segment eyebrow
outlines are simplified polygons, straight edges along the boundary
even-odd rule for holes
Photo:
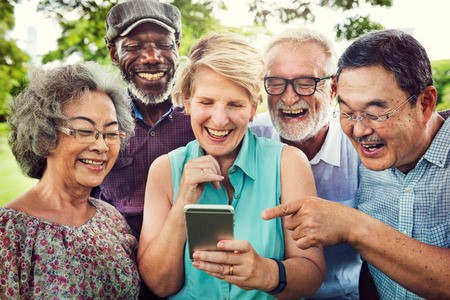
[[[388,108],[389,106],[387,101],[386,100],[378,99],[373,99],[366,103],[365,102],[365,107],[364,109],[371,107]],[[341,103],[349,107],[350,107],[338,94],[337,99],[338,104],[342,104]]]
[[[75,116],[77,117],[72,117],[68,119],[71,120],[84,120],[90,123],[95,126],[96,124],[96,122],[89,118],[82,116]],[[108,123],[102,126],[106,127],[118,124],[118,122],[116,121],[112,121]]]

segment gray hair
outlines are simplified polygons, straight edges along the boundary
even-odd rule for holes
[[[334,75],[336,70],[337,59],[337,55],[334,46],[333,42],[322,33],[306,27],[300,27],[294,28],[287,29],[282,32],[273,38],[266,47],[264,53],[264,57],[267,64],[267,55],[275,46],[280,45],[285,45],[292,48],[296,49],[300,47],[304,44],[311,43],[315,43],[322,47],[328,58],[327,63],[323,67],[324,75]]]
[[[8,119],[11,132],[8,142],[16,159],[20,166],[23,173],[32,178],[40,179],[46,166],[46,160],[50,150],[56,147],[58,140],[56,127],[68,119],[62,111],[66,104],[80,100],[90,91],[97,90],[106,93],[113,102],[116,112],[119,129],[127,134],[127,138],[121,141],[121,148],[123,148],[130,137],[134,132],[134,121],[131,115],[130,101],[126,93],[125,86],[119,74],[111,68],[104,67],[94,62],[83,62],[47,70],[37,70],[31,75],[28,86],[9,104],[11,112]]]

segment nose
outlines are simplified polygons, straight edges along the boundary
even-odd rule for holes
[[[213,112],[211,116],[211,119],[215,125],[219,128],[224,127],[229,121],[228,112],[225,108],[216,106],[213,110]]]
[[[100,153],[104,153],[110,150],[106,142],[105,137],[103,134],[97,132],[96,140],[90,144],[90,150],[99,152]]]
[[[144,48],[141,54],[140,58],[140,62],[143,64],[152,64],[163,63],[164,61],[164,57],[162,56],[160,51],[156,46],[152,45],[148,45],[148,46]]]
[[[288,83],[285,89],[285,90],[281,96],[281,100],[287,105],[289,106],[294,104],[295,103],[299,100],[299,96],[295,91],[292,83]]]
[[[353,135],[357,137],[361,137],[363,136],[370,135],[373,131],[373,129],[372,128],[365,125],[362,120],[361,117],[359,117],[354,120],[353,121],[352,130],[353,128]]]

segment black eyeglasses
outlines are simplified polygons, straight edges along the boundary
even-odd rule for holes
[[[279,77],[264,77],[264,86],[266,91],[268,95],[276,96],[280,95],[284,93],[288,84],[291,84],[294,90],[298,95],[303,96],[310,96],[314,94],[317,88],[317,85],[320,81],[325,80],[332,78],[332,76],[331,75],[320,78],[312,77],[300,77],[291,79],[287,79]]]

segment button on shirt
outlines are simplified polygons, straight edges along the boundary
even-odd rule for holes
[[[357,205],[360,210],[395,228],[404,234],[425,243],[446,248],[450,248],[450,120],[448,118],[435,137],[432,143],[414,169],[405,174],[394,168],[383,171],[370,171],[361,165],[361,182]],[[369,268],[382,299],[421,299],[420,297],[408,291],[390,279],[375,267],[369,264]]]
[[[330,124],[326,138],[320,150],[310,162],[316,185],[317,193],[319,197],[344,204],[351,207],[355,207],[355,200],[359,182],[358,169],[360,161],[357,153],[350,141],[343,133],[337,120],[331,119]],[[346,244],[341,244],[336,246],[324,247],[324,253],[327,269],[325,281],[319,289],[311,298],[317,299],[330,298],[348,294],[353,294],[350,298],[357,297],[359,274],[361,266],[361,260],[359,255],[353,248]],[[251,130],[257,135],[280,141],[282,140],[272,124],[269,112],[264,112],[256,116],[250,127]]]
[[[271,140],[256,137],[248,130],[244,138],[238,155],[228,173],[230,182],[235,192],[231,204],[234,208],[234,238],[238,240],[247,240],[258,254],[264,257],[274,257],[282,260],[284,256],[284,240],[282,226],[280,218],[266,221],[261,218],[261,213],[264,209],[280,205],[281,190],[280,175],[282,144]],[[168,299],[237,299],[241,300],[252,299],[264,300],[274,299],[270,295],[259,290],[245,290],[214,277],[200,270],[195,269],[190,261],[188,247],[185,247],[184,260],[184,267],[185,279],[183,287]],[[186,146],[175,150],[169,153],[172,174],[173,196],[175,200],[178,194],[184,166],[190,160],[205,154],[196,140]],[[224,185],[217,191],[211,183],[205,183],[203,192],[198,201],[201,204],[229,204],[228,195]]]
[[[182,108],[172,108],[155,124],[151,126],[144,122],[137,109],[134,106],[133,113],[136,124],[134,136],[130,140],[128,146],[120,152],[117,160],[115,164],[100,186],[93,191],[92,195],[96,198],[104,200],[110,203],[119,210],[126,219],[138,239],[141,230],[146,182],[149,168],[152,162],[158,157],[186,144],[195,138],[192,131],[190,123],[190,118],[184,114]]]

